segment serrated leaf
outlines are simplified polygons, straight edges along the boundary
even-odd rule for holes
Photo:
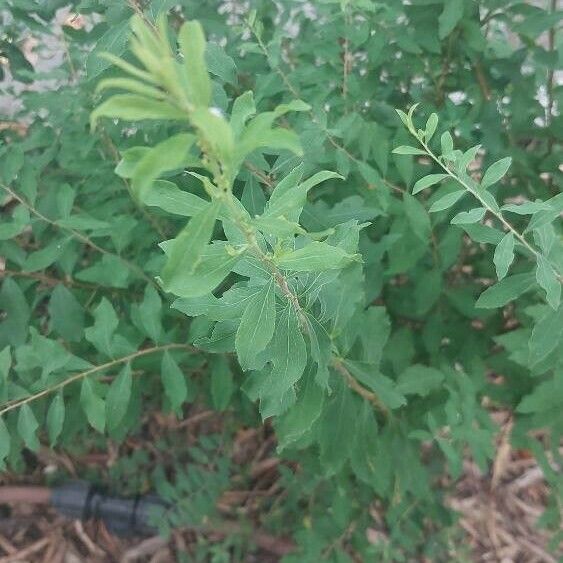
[[[520,296],[528,290],[534,285],[534,276],[528,273],[526,274],[517,274],[503,279],[483,292],[479,297],[476,303],[476,307],[485,308],[494,308],[501,307]]]
[[[27,447],[33,451],[37,451],[40,445],[36,433],[39,425],[35,416],[29,404],[25,403],[20,407],[18,415],[17,428],[19,434]]]
[[[247,369],[251,364],[257,354],[261,352],[268,344],[271,340],[274,333],[276,315],[274,283],[273,279],[260,288],[249,302],[242,316],[235,340],[236,349],[239,361],[243,369]]]
[[[514,259],[514,237],[512,232],[508,232],[502,239],[495,249],[493,260],[496,270],[498,279],[500,280],[504,278],[508,272],[510,266]]]
[[[480,207],[482,208],[475,208],[469,211],[465,212],[461,212],[454,216],[450,223],[453,224],[471,224],[479,222],[485,215],[487,209]]]
[[[176,411],[184,403],[188,397],[188,390],[185,375],[167,350],[163,355],[161,367],[161,379],[164,389],[165,394],[170,402],[172,409]]]
[[[559,305],[561,297],[561,283],[556,272],[546,258],[542,255],[537,255],[536,279],[539,285],[545,290],[547,301],[553,309],[557,309]]]
[[[467,192],[462,189],[445,195],[440,198],[433,203],[429,209],[429,212],[432,213],[445,210],[451,207]]]
[[[65,406],[62,392],[58,392],[52,400],[47,413],[46,423],[51,447],[54,447],[62,431],[65,417]]]
[[[446,174],[438,173],[436,174],[432,174],[425,176],[417,181],[414,186],[412,191],[412,195],[415,195],[421,191],[431,186],[436,184],[449,176]]]
[[[91,426],[99,432],[103,433],[105,428],[106,422],[105,402],[95,391],[92,383],[88,377],[85,377],[82,382],[80,396],[80,402],[86,416]]]
[[[105,403],[106,413],[106,418],[108,429],[113,430],[118,428],[127,410],[131,396],[132,378],[131,366],[128,362],[122,369],[119,374],[112,382],[108,390]]]
[[[481,188],[484,189],[499,181],[506,173],[510,166],[512,161],[511,157],[506,157],[498,161],[493,164],[488,168],[483,176],[481,183]]]
[[[318,271],[342,268],[353,261],[357,261],[360,256],[349,254],[340,247],[333,246],[323,242],[314,241],[304,247],[282,255],[276,262],[281,269],[302,272]]]

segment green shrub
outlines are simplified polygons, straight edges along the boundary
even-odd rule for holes
[[[499,408],[513,414],[512,444],[535,452],[555,499],[541,521],[557,530],[562,479],[547,459],[562,463],[558,447],[563,426],[563,307],[560,303],[563,266],[559,87],[553,78],[563,56],[554,35],[561,13],[502,0],[393,2],[353,1],[306,4],[257,2],[239,14],[234,3],[153,2],[146,4],[75,2],[77,12],[104,16],[90,31],[62,26],[66,60],[44,76],[60,82],[56,90],[24,92],[22,115],[31,123],[24,136],[4,128],[0,157],[1,186],[5,192],[0,239],[5,266],[0,294],[0,416],[0,458],[14,470],[24,470],[23,448],[38,449],[40,442],[71,449],[93,429],[118,442],[139,429],[142,411],[159,408],[182,417],[186,403],[202,402],[251,424],[272,420],[281,457],[299,462],[300,471],[281,473],[289,497],[271,525],[293,533],[300,551],[286,561],[350,560],[351,554],[399,561],[421,552],[433,560],[447,558],[454,516],[444,508],[437,477],[459,478],[467,455],[485,472],[494,457],[497,428],[489,412]],[[7,5],[1,50],[16,80],[33,78],[16,44],[23,28],[48,32],[59,4],[22,1]],[[214,492],[225,486],[228,462],[206,472],[196,468],[174,487],[155,477],[162,494],[204,507],[196,516],[179,511],[168,524],[177,525],[203,517],[213,502],[197,502],[193,483],[207,480]],[[373,544],[366,539],[370,504],[376,500],[385,508],[386,540]],[[192,459],[208,468],[208,445]],[[547,444],[533,437],[537,428],[550,430]]]

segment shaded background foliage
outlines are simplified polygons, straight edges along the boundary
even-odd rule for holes
[[[422,124],[433,111],[440,117],[437,135],[449,130],[462,151],[480,143],[475,173],[504,157],[513,157],[508,175],[491,189],[500,203],[555,199],[561,213],[561,87],[556,79],[563,57],[558,6],[499,0],[389,2],[185,2],[159,1],[143,4],[85,1],[72,3],[64,26],[56,24],[68,2],[0,2],[3,21],[0,39],[5,92],[17,91],[22,107],[1,124],[0,173],[4,193],[0,231],[3,281],[0,291],[0,394],[3,416],[0,451],[11,471],[25,472],[30,460],[25,453],[48,441],[75,453],[104,445],[104,438],[92,435],[91,426],[118,442],[146,431],[146,412],[159,409],[184,417],[196,404],[227,411],[222,435],[187,452],[178,444],[177,459],[146,474],[164,496],[185,501],[170,525],[193,524],[213,512],[214,502],[229,483],[229,443],[239,427],[260,425],[259,410],[240,388],[246,378],[231,357],[206,352],[222,352],[204,320],[188,321],[157,290],[153,281],[165,262],[157,243],[175,236],[186,220],[135,203],[123,154],[130,147],[158,144],[178,130],[162,121],[130,124],[105,119],[95,133],[89,130],[90,113],[101,97],[94,91],[100,79],[120,75],[99,53],[125,56],[131,15],[142,11],[149,20],[170,9],[169,21],[176,30],[185,18],[200,20],[208,35],[207,64],[213,79],[213,104],[226,113],[232,100],[250,88],[261,112],[299,98],[312,105],[309,112],[285,114],[281,123],[300,135],[302,158],[285,151],[254,152],[239,175],[234,189],[249,209],[259,208],[277,184],[302,160],[306,177],[324,169],[338,171],[346,180],[326,182],[311,192],[301,220],[309,231],[320,231],[350,219],[369,223],[360,240],[365,272],[359,287],[348,287],[344,297],[352,303],[362,290],[378,312],[366,327],[367,345],[381,360],[381,370],[400,394],[396,425],[383,425],[375,435],[357,417],[365,405],[344,386],[335,390],[308,449],[282,451],[289,464],[281,472],[286,495],[265,525],[294,535],[301,551],[287,561],[381,557],[398,561],[422,552],[432,560],[446,559],[455,516],[441,504],[444,489],[434,486],[440,476],[460,477],[464,456],[471,456],[485,472],[494,458],[498,427],[489,413],[498,409],[515,415],[511,444],[536,455],[553,493],[541,524],[556,531],[560,524],[560,437],[563,409],[561,315],[553,326],[554,343],[539,363],[530,361],[528,350],[533,324],[547,315],[540,291],[529,292],[503,308],[476,309],[476,298],[496,278],[490,232],[472,225],[450,226],[451,212],[428,215],[429,206],[455,189],[452,183],[410,197],[415,181],[434,171],[428,158],[391,153],[395,146],[413,144],[394,110],[420,103],[417,120]],[[65,53],[58,66],[34,72],[22,52],[28,35],[55,40]],[[103,379],[90,379],[14,409],[12,403],[109,362]],[[386,540],[374,543],[366,540],[370,503],[375,500],[384,507]],[[561,225],[556,212],[551,230],[538,236],[552,239],[552,260],[561,267]],[[199,180],[178,171],[167,176],[185,190],[204,196]],[[109,390],[131,379],[128,400],[110,400]],[[356,452],[373,454],[375,473],[363,465]],[[211,498],[198,501],[198,482],[206,483]],[[528,271],[526,257],[518,256],[514,273]],[[117,425],[103,413],[126,409]],[[527,219],[515,214],[514,224],[523,229]],[[470,209],[463,201],[455,210]]]

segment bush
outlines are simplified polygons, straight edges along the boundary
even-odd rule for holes
[[[52,34],[58,4],[23,1],[6,6],[1,49],[15,81],[55,79],[56,90],[25,90],[18,122],[30,124],[24,132],[5,126],[0,154],[4,220],[0,232],[4,268],[0,307],[5,312],[0,327],[0,458],[13,470],[25,471],[23,449],[38,450],[40,443],[73,450],[79,442],[94,443],[90,428],[118,443],[141,429],[144,412],[160,409],[183,418],[190,403],[206,404],[243,424],[272,423],[281,457],[291,462],[281,475],[289,496],[271,525],[292,532],[299,549],[285,561],[380,559],[400,561],[421,553],[432,560],[448,559],[454,517],[443,504],[445,474],[451,483],[462,475],[464,458],[470,457],[486,472],[494,458],[498,427],[490,413],[501,410],[513,416],[512,445],[537,454],[554,499],[541,522],[556,531],[563,483],[552,462],[561,463],[559,444],[563,418],[562,210],[560,88],[554,78],[563,54],[554,41],[560,13],[506,0],[391,2],[346,1],[309,4],[254,2],[251,10],[230,2],[72,3],[87,25],[61,27],[66,59],[55,69],[34,77],[17,44],[25,29]],[[209,462],[217,442],[206,437],[171,486],[161,468],[152,477],[163,496],[181,501],[162,527],[199,523],[210,514],[214,504],[198,497],[198,482],[218,496],[228,484],[228,459]],[[373,501],[384,507],[386,539],[375,543],[366,536]]]

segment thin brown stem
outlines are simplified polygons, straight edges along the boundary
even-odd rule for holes
[[[136,352],[113,360],[74,375],[37,393],[31,395],[22,399],[16,400],[12,402],[0,409],[0,417],[11,411],[24,405],[39,399],[67,386],[72,383],[99,372],[130,361],[143,356],[172,349],[179,349],[194,350],[188,344],[173,343],[171,344],[157,346],[136,351]]]

